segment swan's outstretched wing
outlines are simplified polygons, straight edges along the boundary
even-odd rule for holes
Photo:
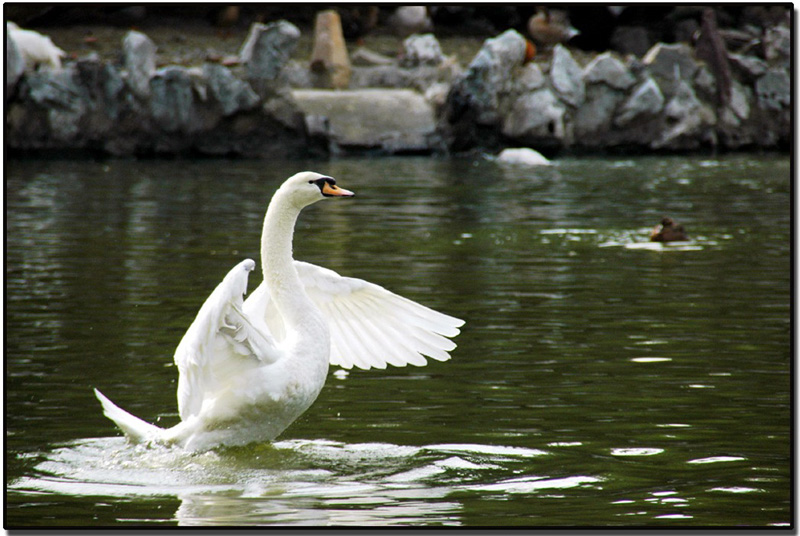
[[[464,321],[438,312],[395,294],[379,286],[360,279],[341,276],[334,271],[296,260],[295,266],[308,294],[328,319],[331,335],[331,363],[348,369],[355,365],[361,369],[385,368],[387,364],[398,366],[409,364],[420,366],[427,364],[425,356],[441,361],[448,360],[456,344],[447,338],[457,336]]]
[[[205,398],[225,388],[225,383],[236,371],[273,362],[279,357],[273,338],[261,325],[257,325],[242,311],[243,295],[246,291],[249,272],[255,268],[255,262],[247,258],[233,268],[207,299],[176,349],[174,359],[180,373],[178,385],[178,403],[180,416],[183,420],[198,413]]]

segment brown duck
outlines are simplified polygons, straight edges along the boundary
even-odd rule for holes
[[[560,43],[565,43],[581,32],[570,25],[566,12],[556,10],[552,10],[539,6],[536,13],[528,20],[528,30],[529,34],[536,43],[544,47],[550,47]]]
[[[666,217],[662,219],[661,223],[653,228],[650,235],[650,240],[654,242],[662,242],[685,241],[690,240],[682,225],[677,224],[672,218]]]

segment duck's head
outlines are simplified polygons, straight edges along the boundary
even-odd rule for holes
[[[336,180],[331,177],[314,172],[307,171],[296,174],[285,181],[279,190],[280,194],[288,197],[293,204],[301,208],[327,198],[352,197],[354,193],[348,190],[341,188],[336,185]]]

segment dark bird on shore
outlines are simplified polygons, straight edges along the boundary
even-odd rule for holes
[[[560,43],[565,43],[581,32],[572,26],[565,11],[551,10],[545,7],[539,6],[536,13],[528,20],[528,33],[537,44],[547,47],[550,47]]]
[[[682,225],[678,224],[671,217],[664,217],[658,226],[657,224],[650,233],[650,241],[657,242],[687,241],[689,238]]]

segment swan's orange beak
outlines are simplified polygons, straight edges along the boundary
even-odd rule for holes
[[[321,191],[324,196],[331,197],[351,197],[355,195],[354,192],[341,188],[329,181],[326,181],[323,186]]]

